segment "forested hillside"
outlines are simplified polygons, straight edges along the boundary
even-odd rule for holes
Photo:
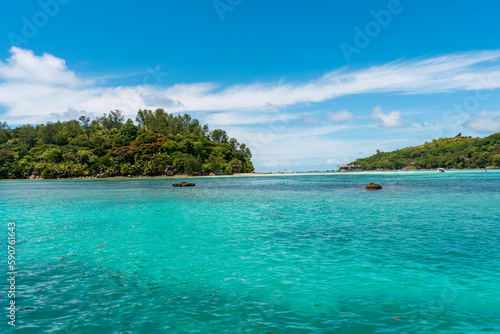
[[[120,111],[116,110],[92,120],[88,117],[82,116],[77,120],[53,123],[49,122],[43,125],[25,125],[11,129],[6,122],[0,122],[0,178],[26,178],[34,173],[46,178],[63,177],[93,176],[100,173],[105,173],[110,176],[145,175],[151,176],[163,174],[167,166],[171,165],[184,174],[218,172],[253,172],[250,149],[233,138],[229,138],[224,130],[218,129],[209,132],[208,125],[201,125],[199,121],[187,114],[174,116],[161,109],[156,110],[139,110],[136,118],[137,126],[130,118],[126,121]]]
[[[380,152],[367,158],[359,159],[350,164],[360,165],[363,170],[388,169],[423,169],[446,168],[484,168],[490,166],[500,166],[500,131],[487,137],[481,138],[462,137],[461,135],[451,138],[444,138],[436,139],[429,143],[414,147],[410,147],[390,152]]]

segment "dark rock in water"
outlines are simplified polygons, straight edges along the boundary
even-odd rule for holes
[[[378,190],[382,189],[382,186],[380,184],[376,184],[372,182],[371,183],[366,185],[366,189],[369,190]]]
[[[108,178],[108,175],[105,173],[100,173],[95,176],[98,178]]]
[[[171,184],[175,187],[188,187],[195,186],[195,184],[194,183],[182,182],[181,183],[177,183]]]

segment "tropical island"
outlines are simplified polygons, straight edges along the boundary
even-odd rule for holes
[[[377,153],[366,158],[358,159],[348,164],[358,169],[365,170],[430,169],[443,168],[454,169],[477,168],[499,168],[500,164],[500,131],[489,136],[482,138],[475,138],[462,136],[460,132],[456,137],[435,139],[422,145],[400,149],[390,152],[381,152],[377,149]]]
[[[50,122],[40,125],[24,125],[11,129],[6,122],[0,122],[0,179],[89,177],[98,175],[113,176],[152,176],[181,174],[188,175],[205,175],[210,173],[225,174],[254,172],[254,168],[251,161],[252,155],[248,147],[234,138],[229,138],[225,130],[219,129],[209,131],[208,125],[203,125],[196,119],[187,114],[173,116],[162,109],[154,110],[139,110],[136,117],[137,126],[131,119],[126,120],[121,111],[116,110],[92,120],[87,116],[82,116],[77,120]]]

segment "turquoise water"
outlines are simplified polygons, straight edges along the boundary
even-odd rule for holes
[[[14,333],[415,333],[500,333],[500,171],[448,171],[444,173],[429,172],[359,173],[197,178],[195,188],[173,188],[171,178],[16,181],[0,181],[0,210],[4,235],[2,242],[6,250],[7,222],[15,222],[17,230],[17,325]],[[370,181],[383,184],[382,191],[366,191],[363,186]],[[7,254],[5,250],[0,262],[2,272],[7,273]],[[4,314],[0,330],[7,331],[7,320]],[[1,296],[2,309],[8,305],[7,296]]]

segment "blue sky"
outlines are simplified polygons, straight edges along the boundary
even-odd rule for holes
[[[116,2],[62,0],[22,1],[5,0],[0,6],[0,119],[12,125],[71,119],[83,114],[97,116],[118,108],[133,120],[138,109],[162,107],[172,113],[190,113],[212,128],[225,128],[229,134],[248,144],[254,153],[254,163],[258,171],[293,170],[297,171],[336,169],[335,165],[373,154],[378,149],[387,151],[421,143],[460,132],[465,135],[484,136],[500,130],[500,44],[499,3],[494,1],[323,1],[268,1],[250,0]]]

